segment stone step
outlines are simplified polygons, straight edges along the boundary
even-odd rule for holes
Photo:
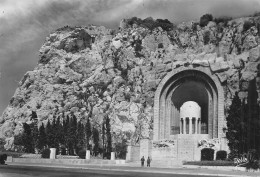
[[[182,167],[183,162],[179,160],[169,159],[152,159],[150,166],[153,167],[163,168],[167,168]],[[139,161],[135,161],[137,162],[128,162],[126,163],[130,166],[132,166],[136,167],[141,166],[141,162]],[[145,162],[145,166],[147,166],[146,160]]]
[[[182,161],[178,160],[172,160],[164,159],[160,160],[158,159],[154,159],[151,164],[151,166],[154,166],[164,168],[180,167],[182,166]]]

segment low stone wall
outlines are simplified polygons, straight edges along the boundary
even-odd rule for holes
[[[126,162],[126,160],[115,160],[116,164],[125,164]]]
[[[26,158],[39,159],[41,158],[41,154],[24,154],[19,157],[20,158]]]
[[[155,146],[152,150],[152,159],[165,159],[163,158],[170,159],[168,158],[176,159],[177,157],[176,148],[172,147],[161,147],[155,148]]]
[[[19,157],[20,158],[26,158],[37,159],[41,159],[42,157],[42,155],[40,154],[24,154]],[[56,159],[79,159],[79,156],[65,155],[56,155]]]
[[[87,164],[97,164],[101,165],[118,164],[122,164],[124,163],[120,160],[111,160],[93,159],[88,159],[90,160],[82,159],[41,159],[23,158],[11,158],[9,156],[6,162],[24,163],[31,163],[48,164],[82,164],[82,165]],[[116,162],[117,161],[119,162]]]
[[[63,155],[56,155],[56,159],[79,159],[79,156],[75,156]]]
[[[126,161],[140,161],[140,146],[128,146],[127,151]]]

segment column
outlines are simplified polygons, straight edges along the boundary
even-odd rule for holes
[[[183,126],[182,128],[183,125],[182,118],[180,118],[180,134],[183,134],[182,129],[183,131]]]
[[[199,134],[201,134],[201,118],[199,118],[199,125],[198,123],[199,127]]]
[[[186,134],[186,118],[183,118],[183,126],[184,124],[183,129],[183,134]]]
[[[195,134],[198,134],[198,119],[199,118],[195,117]]]
[[[189,134],[192,134],[192,117],[189,117]]]
[[[152,142],[151,140],[147,138],[148,139],[141,139],[140,142],[140,160],[143,155],[146,159],[149,155],[151,158],[152,152]]]

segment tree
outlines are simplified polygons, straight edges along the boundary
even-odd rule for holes
[[[207,25],[209,21],[212,21],[213,20],[213,16],[210,14],[207,14],[203,15],[200,19],[200,26],[203,27]]]
[[[53,128],[49,120],[48,119],[48,123],[47,121],[45,132],[46,130],[46,143],[49,148],[53,147],[54,145],[54,140],[53,129],[51,128]]]
[[[69,133],[70,119],[68,115],[67,114],[66,121],[64,118],[63,123],[63,128],[64,136],[63,137],[64,145],[68,150],[69,146]]]
[[[23,146],[24,152],[31,153],[35,152],[34,151],[33,141],[32,140],[31,129],[30,125],[26,124],[28,123],[23,123],[23,128],[24,130],[22,134],[15,136],[14,140],[14,144],[16,145]]]
[[[69,130],[70,147],[69,145],[71,153],[72,154],[76,155],[74,154],[76,154],[77,142],[77,119],[75,115],[73,113],[72,116],[70,123]]]
[[[241,101],[238,96],[238,93],[236,92],[231,105],[228,111],[228,115],[226,119],[227,121],[227,131],[226,136],[228,140],[228,143],[232,156],[235,157],[239,155],[239,150],[240,146],[239,141],[241,133],[240,127],[241,128],[240,124],[241,120]]]
[[[85,127],[86,141],[86,149],[89,150],[90,150],[90,144],[89,143],[92,131],[91,133],[91,124],[89,119],[88,117],[87,122]]]
[[[57,148],[57,152],[61,151],[60,150],[60,145],[62,141],[63,143],[63,129],[60,119],[60,117],[56,118],[56,116],[54,116],[54,118],[52,126],[53,134],[54,138],[54,142],[53,147]]]
[[[36,120],[38,117],[36,112],[34,111],[32,111],[31,118],[32,120]]]
[[[247,111],[247,129],[248,127],[247,136],[247,146],[248,144],[247,150],[254,149],[259,153],[260,146],[259,139],[259,131],[258,131],[260,127],[259,124],[259,106],[257,102],[258,95],[256,85],[256,79],[254,79],[249,82],[248,93],[248,97],[247,104],[248,102]]]
[[[127,149],[127,141],[126,139],[122,139],[122,141],[117,143],[116,143],[115,147],[115,151],[118,158],[123,159],[127,158],[126,157]]]
[[[110,158],[112,150],[112,142],[111,133],[111,129],[110,120],[108,116],[106,118],[106,129],[107,143],[107,155],[108,153],[107,158]]]
[[[52,129],[51,127],[53,137],[53,141],[52,148],[56,148],[58,152],[59,146],[59,139],[58,135],[59,137],[58,132],[59,134],[58,130],[60,121],[59,123],[57,119],[56,121],[56,116],[53,116],[53,121],[51,125]]]
[[[38,119],[37,119],[38,117],[36,112],[34,111],[32,111],[31,118],[32,123],[30,125],[31,131],[32,141],[33,147],[36,151],[39,142],[38,139],[39,141],[39,136],[38,123]]]
[[[33,147],[34,149],[38,149],[37,146],[38,148],[39,140],[39,132],[38,128],[37,123],[35,120],[34,122],[30,124],[31,132],[32,141]]]
[[[64,130],[64,126],[66,123],[65,124],[66,121],[64,113],[61,115],[61,119],[59,116],[60,120],[60,122],[59,131],[60,132],[59,135],[60,141],[59,141],[61,146],[64,146],[65,145],[64,138],[64,134],[65,134]],[[62,119],[62,123],[61,121]]]
[[[77,139],[77,147],[76,151],[78,154],[79,150],[84,149],[85,146],[84,141],[85,136],[84,135],[84,125],[79,121],[77,124],[77,137],[76,135]]]
[[[99,152],[99,133],[97,129],[95,128],[93,128],[93,141],[94,145],[93,150],[95,156],[97,156]]]
[[[39,129],[39,134],[38,139],[39,137],[37,147],[39,150],[43,150],[45,145],[46,145],[46,136],[44,124],[42,123]]]
[[[107,155],[106,152],[105,137],[105,133],[106,135],[105,130],[105,122],[103,118],[102,127],[102,150],[103,158]]]
[[[245,99],[243,99],[241,109],[241,114],[240,129],[241,133],[239,143],[240,141],[240,149],[239,147],[240,151],[239,154],[243,154],[247,152],[247,133],[246,135],[247,129],[247,121],[246,117],[247,113],[247,106],[245,102]]]
[[[260,136],[260,121],[259,106],[257,102],[258,95],[256,85],[256,80],[254,79],[249,82],[248,92],[247,103],[246,105],[244,99],[242,103],[240,100],[237,93],[236,93],[229,110],[228,111],[227,124],[228,130],[226,134],[227,138],[229,142],[228,144],[230,148],[233,157],[241,155],[252,150],[253,150],[260,154],[260,144],[259,140]]]

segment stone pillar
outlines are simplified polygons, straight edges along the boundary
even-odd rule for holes
[[[198,134],[198,118],[195,118],[195,134]]]
[[[90,150],[86,150],[86,159],[89,160],[90,158]]]
[[[198,123],[199,127],[199,134],[201,134],[201,118],[199,118],[199,125]]]
[[[50,159],[55,159],[56,157],[56,148],[50,148]]]
[[[183,133],[182,131],[183,129],[182,125],[183,127],[182,119],[181,117],[180,122],[180,134],[184,134]]]
[[[192,134],[192,117],[189,117],[189,134]]]
[[[115,152],[111,152],[111,160],[115,160]]]
[[[140,160],[143,155],[146,159],[149,155],[151,157],[152,144],[150,139],[146,138],[148,139],[141,139],[140,142]]]
[[[126,160],[127,161],[131,161],[132,159],[132,146],[130,145],[127,146]]]
[[[183,118],[183,126],[184,124],[183,129],[183,134],[186,134],[186,118]]]

